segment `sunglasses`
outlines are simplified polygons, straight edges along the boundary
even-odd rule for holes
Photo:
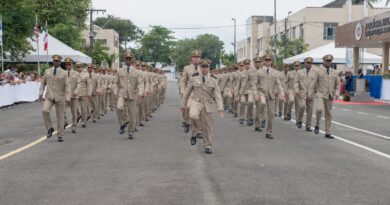
[[[312,62],[306,62],[306,64],[312,64]]]
[[[265,61],[272,61],[272,59],[265,59]]]

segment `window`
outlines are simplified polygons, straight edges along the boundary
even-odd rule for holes
[[[101,44],[102,45],[107,45],[107,39],[96,39],[96,42]]]
[[[324,23],[324,32],[323,39],[326,40],[334,40],[335,38],[336,27],[338,26],[338,23]]]
[[[257,40],[257,47],[259,51],[262,51],[262,38],[261,38]]]
[[[291,33],[292,33],[291,38],[293,40],[297,39],[296,38],[296,27],[293,27]]]
[[[304,36],[304,31],[303,24],[300,24],[300,38],[302,38],[303,40]]]

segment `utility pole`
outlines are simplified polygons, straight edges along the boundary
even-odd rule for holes
[[[237,59],[236,54],[236,19],[234,18],[231,19],[234,21],[234,62],[235,64],[237,60],[235,59]]]
[[[287,36],[287,18],[285,18],[285,20],[284,25],[285,23],[284,33],[282,37],[283,39],[284,55],[284,59],[288,58],[287,57],[287,53],[286,49],[287,45],[287,38],[286,40]]]
[[[93,14],[95,11],[98,15],[99,12],[102,12],[103,14],[107,11],[104,9],[94,9],[92,8],[85,11],[89,12],[90,16],[90,22],[89,37],[90,41],[89,48],[89,53],[90,57],[92,57],[93,45],[93,40],[94,36],[93,31]]]
[[[275,33],[274,38],[274,63],[276,66],[277,62],[277,27],[276,12],[276,0],[274,0],[274,35]]]

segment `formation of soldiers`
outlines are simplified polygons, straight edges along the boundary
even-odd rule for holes
[[[304,58],[303,69],[300,61],[294,62],[292,70],[286,63],[282,71],[278,71],[273,63],[273,55],[258,56],[253,59],[246,59],[233,66],[214,70],[211,74],[202,70],[203,65],[211,64],[206,60],[200,60],[200,52],[194,52],[190,58],[190,64],[184,68],[179,81],[179,92],[182,97],[183,128],[185,133],[192,131],[191,145],[196,145],[196,138],[203,138],[203,144],[206,153],[211,154],[211,140],[213,136],[211,114],[211,104],[215,101],[222,118],[224,110],[234,115],[232,116],[239,119],[240,125],[255,126],[254,130],[261,133],[266,127],[266,138],[272,139],[273,122],[275,115],[287,121],[292,120],[292,108],[295,107],[296,126],[301,129],[303,125],[303,116],[306,111],[305,131],[312,132],[311,125],[314,101],[316,98],[316,112],[315,135],[320,133],[320,122],[323,112],[325,112],[325,137],[332,139],[331,130],[332,111],[333,100],[337,99],[340,94],[340,84],[338,72],[332,68],[333,55],[328,54],[323,57],[323,67],[313,68],[313,57]],[[202,80],[203,76],[212,80],[206,81]]]
[[[165,96],[167,79],[162,70],[154,68],[144,62],[137,61],[132,53],[126,53],[125,57],[126,65],[122,68],[115,69],[109,68],[100,68],[96,65],[90,64],[85,69],[82,63],[76,63],[70,58],[65,58],[64,61],[66,69],[65,70],[60,67],[62,59],[60,55],[52,55],[53,67],[46,70],[44,74],[42,83],[40,87],[40,94],[39,99],[42,100],[44,95],[43,114],[44,123],[47,130],[47,138],[52,137],[54,130],[50,116],[50,110],[54,106],[56,111],[57,125],[57,134],[59,143],[63,141],[64,130],[68,125],[66,114],[66,109],[70,108],[71,118],[71,125],[72,133],[76,133],[77,126],[80,122],[82,128],[87,128],[87,122],[91,119],[94,124],[105,115],[109,110],[113,111],[116,110],[119,124],[119,133],[123,135],[127,126],[128,130],[128,139],[133,139],[138,126],[144,126],[144,121],[149,121],[153,114],[164,101]]]

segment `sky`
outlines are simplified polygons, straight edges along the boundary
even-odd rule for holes
[[[231,44],[234,38],[234,30],[232,18],[235,18],[237,22],[237,42],[245,37],[245,27],[246,19],[253,15],[268,15],[273,16],[274,6],[274,0],[196,0],[198,1],[183,0],[92,0],[93,8],[98,9],[105,9],[108,11],[104,14],[99,14],[94,17],[109,15],[113,15],[125,19],[129,19],[136,25],[146,32],[151,25],[160,25],[170,29],[174,32],[174,36],[178,39],[191,38],[201,34],[208,33],[216,35],[223,41],[226,52],[233,52],[233,47]],[[320,7],[332,1],[333,0],[277,0],[277,20],[285,18],[289,11],[296,12],[306,7]],[[376,7],[385,7],[384,3],[380,3],[373,5]],[[203,27],[217,27],[222,25],[222,28],[205,28]],[[187,29],[190,28],[200,28],[202,29]]]

